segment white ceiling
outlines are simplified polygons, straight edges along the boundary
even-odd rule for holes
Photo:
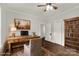
[[[27,10],[32,11],[34,11],[35,13],[35,11],[39,13],[41,11],[42,12],[44,10],[39,7],[36,6],[40,4],[46,4],[44,3],[2,3],[4,4],[0,4],[2,5],[10,8],[13,9],[20,11],[27,12]],[[58,6],[58,10],[56,10],[56,12],[62,12],[77,6],[79,6],[79,4],[77,3],[63,3],[59,4],[61,3],[57,4],[57,3],[54,5]],[[55,12],[55,10],[53,10],[52,13]],[[43,8],[43,7],[42,6],[42,8]]]
[[[42,8],[36,6],[40,4],[46,4],[44,3],[2,3],[4,4],[0,4],[1,5],[9,8],[14,10],[26,13],[29,12],[27,13],[32,13],[37,15],[38,14],[41,16],[45,16],[43,17],[47,16],[45,17],[49,16],[48,17],[53,15],[53,17],[57,15],[62,14],[62,13],[67,11],[73,8],[78,7],[79,7],[79,4],[77,3],[56,3],[56,6],[58,6],[58,9],[56,10],[54,10],[47,12],[42,11],[44,10],[43,6]]]

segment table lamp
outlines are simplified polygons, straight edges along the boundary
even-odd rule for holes
[[[14,26],[12,27],[11,28],[12,36],[15,37],[16,27]]]

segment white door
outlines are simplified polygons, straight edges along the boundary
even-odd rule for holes
[[[40,32],[42,37],[45,37],[45,24],[40,24]]]
[[[61,35],[63,34],[62,29],[63,29],[61,25],[62,25],[61,22],[54,22],[54,42],[60,44],[62,44],[62,37],[61,39],[62,36]]]
[[[52,42],[52,38],[53,40],[52,36],[53,32],[52,34],[52,24],[46,24],[46,32],[45,39],[48,41]]]

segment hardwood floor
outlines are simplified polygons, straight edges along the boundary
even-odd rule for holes
[[[57,56],[79,56],[79,51],[71,48],[65,47],[55,43],[47,42],[49,41],[44,41],[43,47],[52,53],[52,55]]]
[[[49,42],[47,41],[43,41],[42,52],[42,56],[79,56],[79,51],[77,50],[66,47],[64,47],[58,44]],[[23,56],[23,47],[15,49],[12,51],[12,56]],[[5,52],[8,53],[8,52],[9,51]],[[7,55],[9,54],[4,54]]]

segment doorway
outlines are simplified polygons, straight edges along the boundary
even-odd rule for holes
[[[53,28],[52,24],[40,24],[41,34],[42,37],[45,37],[45,40],[52,42],[53,42],[52,38],[53,40],[53,33],[54,35],[53,30],[52,26]]]

